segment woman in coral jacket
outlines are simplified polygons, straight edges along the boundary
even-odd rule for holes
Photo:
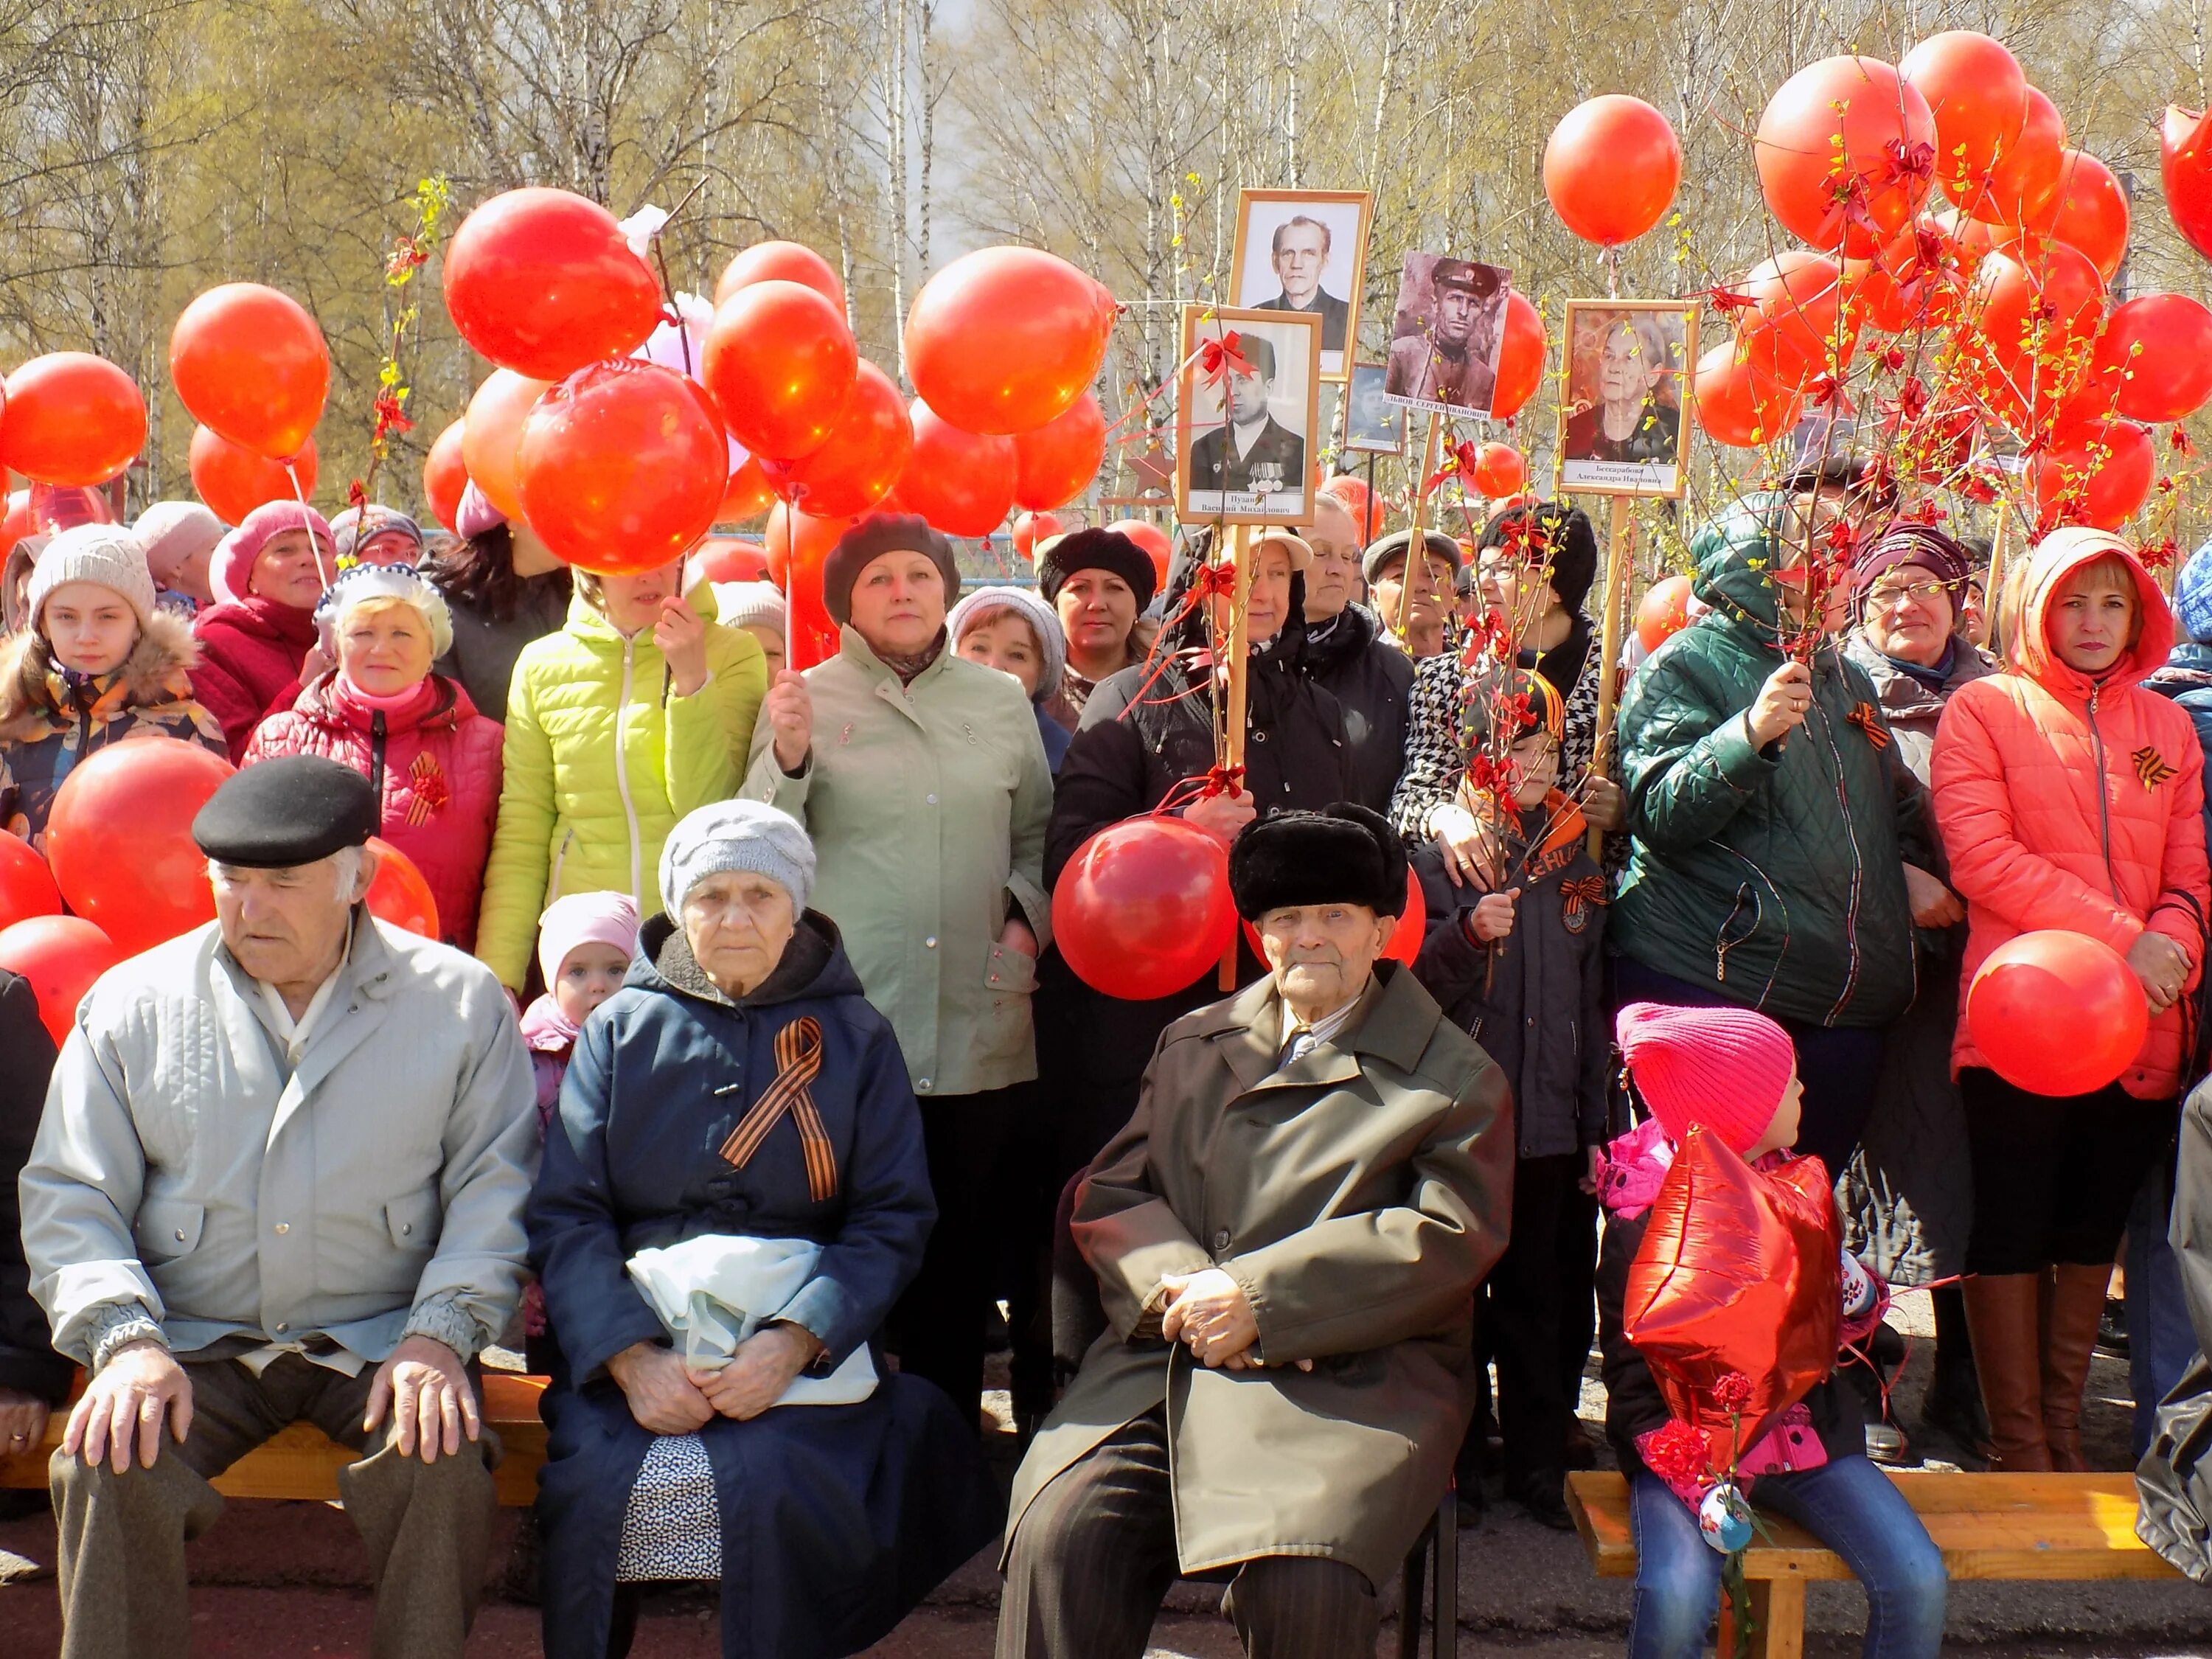
[[[502,732],[500,723],[479,714],[459,683],[431,672],[431,662],[451,645],[451,626],[442,594],[412,567],[362,565],[339,574],[316,611],[323,653],[338,665],[311,680],[292,705],[263,719],[246,750],[245,765],[288,754],[315,753],[351,766],[379,787],[382,836],[418,866],[434,897],[442,939],[465,950],[473,947],[483,878],[501,797]]]
[[[2208,885],[2201,750],[2187,714],[2139,683],[2167,659],[2175,630],[2166,599],[2124,542],[2106,532],[2069,527],[2051,533],[2033,552],[2020,580],[2018,628],[2008,630],[2007,672],[1960,688],[1943,713],[1930,763],[1936,817],[1970,921],[1963,985],[1996,948],[2023,932],[2057,928],[2087,934],[2121,952],[2141,981],[2152,1018],[2142,1048],[2115,1082],[2088,1096],[2041,1096],[2002,1079],[1978,1050],[1962,1013],[1953,1054],[1967,1115],[1976,1205],[1963,1291],[1998,1468],[2085,1469],[2077,1419],[2114,1254],[2132,1198],[2174,1136],[2183,1069],[2196,1036],[2190,1003],[2205,951]]]

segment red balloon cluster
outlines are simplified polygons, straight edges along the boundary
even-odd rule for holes
[[[46,830],[47,854],[59,892],[75,915],[98,927],[122,956],[134,955],[212,919],[216,912],[204,858],[191,841],[190,825],[201,807],[234,769],[228,761],[197,745],[179,741],[152,740],[111,744],[76,765],[56,794]]]
[[[1993,951],[1977,970],[1966,993],[1968,1035],[1983,1057],[2008,1083],[2038,1094],[2066,1097],[2093,1092],[2115,1081],[2136,1059],[2148,1030],[2148,1007],[2142,983],[2118,953],[2096,939],[2064,930],[2041,930],[2019,935]]]
[[[1218,963],[1236,934],[1237,919],[1228,885],[1227,854],[1221,842],[1196,826],[1170,817],[1144,817],[1115,824],[1093,835],[1077,852],[1054,890],[1053,915],[1054,939],[1068,966],[1085,983],[1115,998],[1143,1001],[1179,991]]]

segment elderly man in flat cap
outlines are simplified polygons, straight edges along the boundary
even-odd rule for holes
[[[495,1496],[470,1366],[514,1309],[526,1259],[521,1212],[537,1157],[532,1066],[505,996],[489,970],[462,952],[375,921],[365,908],[379,806],[366,779],[328,759],[298,756],[245,769],[218,788],[192,824],[213,884],[217,919],[112,969],[88,993],[64,1046],[21,1189],[25,1255],[57,1347],[92,1373],[50,1467],[59,1522],[64,1659],[164,1659],[189,1650],[185,1546],[220,1513],[210,1480],[290,1423],[305,1419],[361,1455],[339,1477],[340,1493],[369,1548],[378,1591],[370,1651],[380,1659],[460,1656],[481,1583]]]
[[[1377,1583],[1398,1567],[1437,1506],[1474,1403],[1470,1298],[1504,1244],[1514,1145],[1504,1077],[1402,966],[1380,960],[1406,899],[1402,846],[1376,813],[1342,805],[1256,821],[1233,844],[1230,879],[1239,913],[1258,928],[1272,973],[1241,994],[1176,1020],[1158,1042],[1134,1116],[1095,1161],[1075,1202],[1073,1237],[1096,1276],[1107,1323],[1015,1479],[999,1659],[1139,1659],[1161,1599],[1177,1575],[1229,1578],[1227,1608],[1254,1659],[1321,1659],[1374,1651]]]

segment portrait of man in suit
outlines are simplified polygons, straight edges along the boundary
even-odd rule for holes
[[[1230,283],[1230,303],[1237,308],[1314,317],[1319,324],[1320,378],[1337,382],[1347,378],[1359,329],[1360,299],[1371,197],[1362,191],[1245,189],[1240,195]]]
[[[1328,226],[1318,219],[1300,213],[1276,227],[1272,238],[1270,262],[1280,288],[1274,296],[1259,301],[1255,308],[1311,313],[1321,318],[1322,350],[1340,352],[1344,349],[1350,310],[1346,299],[1328,292],[1322,285],[1333,241]]]
[[[1319,318],[1311,312],[1296,314],[1193,305],[1186,307],[1183,332],[1184,367],[1179,382],[1178,508],[1187,520],[1297,525],[1306,522],[1312,499],[1314,441],[1322,427],[1319,410]]]

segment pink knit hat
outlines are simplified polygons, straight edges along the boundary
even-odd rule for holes
[[[277,501],[256,507],[217,545],[210,565],[210,587],[218,602],[246,599],[254,564],[265,544],[274,536],[287,530],[307,528],[319,545],[326,581],[336,574],[337,547],[331,526],[319,512],[290,501]]]
[[[1617,1040],[1638,1091],[1671,1140],[1679,1146],[1694,1124],[1717,1133],[1736,1153],[1745,1153],[1766,1133],[1796,1067],[1791,1039],[1773,1019],[1753,1011],[1732,1006],[1686,1007],[1639,1002],[1621,1008],[1616,1021]]]
[[[630,956],[635,954],[641,921],[635,902],[629,895],[615,891],[592,891],[566,895],[548,907],[541,917],[538,955],[543,977],[549,992],[558,979],[567,956],[585,943],[605,943]]]

